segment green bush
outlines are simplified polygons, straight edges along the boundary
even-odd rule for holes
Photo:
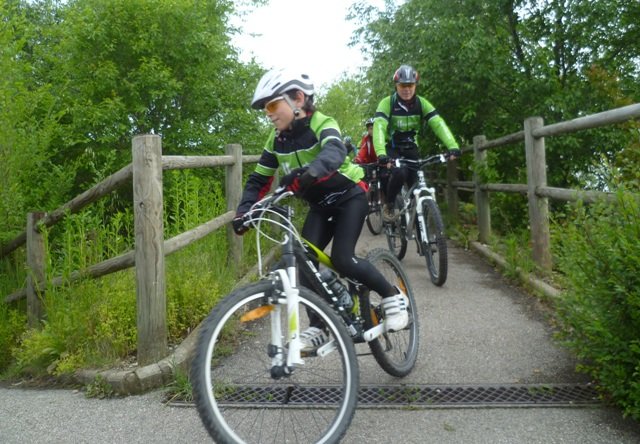
[[[52,288],[47,293],[45,304],[46,319],[40,330],[26,330],[13,354],[12,374],[38,377],[49,375],[64,375],[85,367],[96,367],[124,359],[135,349],[136,337],[135,289],[132,271],[123,271],[97,281],[89,280],[75,284],[71,287]]]
[[[12,355],[20,337],[21,337],[26,328],[26,316],[25,307],[16,308],[12,308],[3,303],[0,303],[0,350],[3,350],[0,354],[0,371],[5,368],[10,364]]]
[[[622,408],[625,415],[640,419],[640,223],[640,207],[636,196],[619,194],[616,204],[598,204],[589,208],[582,206],[577,207],[575,222],[564,229],[563,236],[559,236],[559,267],[566,279],[567,290],[558,302],[558,314],[563,330],[562,337],[583,362],[579,368],[592,376],[611,400]]]
[[[66,375],[83,368],[112,366],[135,356],[137,344],[135,270],[129,269],[94,280],[89,279],[58,287],[49,287],[45,294],[45,320],[40,330],[26,329],[26,306],[24,301],[13,305],[0,304],[0,348],[5,351],[0,362],[0,370],[6,377]],[[226,230],[221,229],[165,259],[168,341],[173,344],[180,342],[205,317],[221,296],[229,292],[238,275],[228,272],[227,260]],[[132,212],[112,212],[111,203],[102,201],[93,207],[66,217],[62,223],[44,233],[48,256],[45,261],[47,277],[68,276],[73,272],[132,249]],[[220,184],[210,182],[205,186],[196,176],[187,174],[184,181],[179,176],[167,193],[170,206],[165,234],[168,238],[208,220],[215,215],[224,213],[224,200],[220,198]],[[16,262],[25,258],[13,259],[5,258],[0,264],[4,272],[0,278],[0,288],[6,295],[23,285],[24,271],[20,272]],[[245,259],[255,262],[255,254],[249,254]],[[238,271],[245,268],[245,264],[236,264]],[[251,251],[250,241],[245,249]]]

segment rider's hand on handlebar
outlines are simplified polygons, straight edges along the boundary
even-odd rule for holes
[[[380,166],[384,166],[386,167],[391,162],[391,158],[389,156],[385,155],[382,155],[378,156],[378,163]]]
[[[461,157],[461,150],[457,148],[453,148],[455,149],[450,149],[445,155],[446,158],[450,161],[454,160],[460,157]]]
[[[244,214],[236,214],[236,215],[232,221],[232,225],[234,232],[238,235],[242,235],[246,233],[249,229],[249,226],[245,225],[246,219],[246,215]]]

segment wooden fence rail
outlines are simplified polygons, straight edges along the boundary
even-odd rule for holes
[[[138,361],[140,365],[155,362],[166,356],[166,306],[164,282],[164,257],[181,249],[223,227],[228,227],[241,196],[243,164],[256,163],[260,156],[242,156],[242,146],[235,144],[225,146],[226,154],[221,156],[162,156],[161,137],[154,135],[140,135],[132,140],[133,162],[50,213],[29,213],[27,220],[27,227],[25,231],[0,248],[0,258],[7,255],[22,245],[26,245],[28,273],[27,286],[3,298],[6,303],[27,297],[27,313],[30,326],[37,328],[45,315],[42,303],[43,293],[49,288],[71,283],[88,277],[95,278],[136,266],[137,327],[138,331]],[[56,224],[67,214],[75,213],[130,181],[133,185],[134,201],[135,249],[80,270],[74,271],[67,276],[45,277],[43,261],[45,254],[41,230]],[[162,170],[226,167],[225,188],[228,211],[198,226],[167,240],[163,239]],[[230,247],[230,257],[237,261],[242,250],[242,238],[237,236],[229,228],[227,233]]]
[[[527,170],[527,184],[484,183],[479,173],[474,173],[473,181],[464,181],[456,180],[456,175],[447,170],[447,199],[452,219],[457,219],[458,191],[471,191],[475,193],[475,200],[479,233],[478,240],[482,243],[488,243],[491,233],[490,208],[490,192],[520,193],[527,196],[529,205],[529,225],[531,229],[532,255],[536,264],[544,271],[550,271],[552,266],[550,244],[548,199],[593,202],[603,199],[609,201],[615,200],[615,195],[609,193],[586,190],[566,189],[548,186],[546,175],[547,166],[545,158],[545,137],[557,136],[570,133],[624,122],[640,117],[640,103],[545,126],[542,117],[532,117],[524,120],[524,130],[492,140],[487,141],[485,136],[475,136],[472,146],[462,148],[463,152],[473,151],[476,165],[473,171],[479,171],[486,163],[486,151],[524,141]],[[453,169],[456,165],[447,167]]]

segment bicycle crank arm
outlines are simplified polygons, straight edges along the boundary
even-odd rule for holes
[[[377,338],[383,334],[385,332],[384,323],[381,323],[376,326],[368,330],[363,333],[363,337],[367,343]]]
[[[335,343],[335,340],[334,340],[320,347],[316,352],[317,356],[321,357],[325,357],[326,356],[337,349],[337,347]]]

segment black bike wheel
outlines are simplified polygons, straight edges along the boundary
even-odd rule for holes
[[[197,409],[205,427],[216,443],[253,443],[276,442],[327,443],[338,442],[346,432],[356,409],[359,381],[358,365],[354,345],[343,323],[321,298],[308,289],[300,288],[300,326],[306,326],[308,309],[322,319],[331,338],[326,356],[304,356],[304,364],[295,367],[291,374],[272,378],[272,359],[268,354],[268,347],[271,342],[271,318],[280,308],[282,325],[286,329],[286,304],[276,304],[274,285],[268,281],[262,281],[237,290],[221,300],[202,324],[196,348],[190,376]],[[275,334],[286,336],[286,330]]]
[[[428,239],[425,243],[424,239],[421,244],[421,249],[425,257],[428,271],[430,276],[431,282],[437,286],[441,286],[446,282],[448,269],[448,264],[447,247],[443,220],[437,204],[432,200],[427,199],[422,202],[422,209],[426,226],[426,230]]]
[[[394,221],[385,223],[385,233],[387,240],[388,247],[392,254],[396,256],[400,261],[404,258],[407,249],[406,228],[406,221],[403,214]],[[402,197],[398,194],[396,197],[396,210],[402,209],[404,204]]]
[[[403,330],[385,333],[376,339],[368,343],[374,357],[383,370],[393,376],[404,377],[412,371],[417,359],[419,344],[419,324],[417,315],[414,295],[406,273],[397,258],[388,251],[379,248],[373,250],[367,255],[367,259],[383,274],[388,281],[402,290],[408,298],[409,323]],[[361,298],[361,314],[364,320],[366,330],[379,324],[384,317],[380,305],[382,296],[373,291],[369,291],[369,298]]]
[[[367,193],[367,197],[369,202],[369,212],[366,219],[367,226],[369,230],[373,235],[377,235],[381,233],[383,228],[382,209],[380,198],[380,192],[378,182],[372,182]]]

